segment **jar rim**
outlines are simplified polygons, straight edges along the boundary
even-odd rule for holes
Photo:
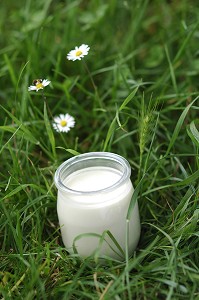
[[[56,171],[54,177],[54,182],[58,190],[77,195],[91,195],[97,193],[104,193],[109,192],[114,189],[120,187],[124,182],[130,178],[131,172],[131,168],[129,162],[123,157],[117,154],[110,152],[87,152],[89,153],[80,154],[68,159],[59,166]],[[122,168],[122,173],[120,179],[113,184],[108,187],[102,189],[91,191],[83,191],[75,190],[68,188],[66,185],[65,186],[61,177],[63,174],[63,172],[79,163],[85,161],[83,162],[94,160],[95,158],[95,162],[98,159],[104,159],[104,161],[108,161],[108,160],[113,162]],[[79,170],[83,169],[85,168],[79,168],[81,169]],[[104,166],[106,165],[101,165]],[[71,174],[74,172],[70,173]]]

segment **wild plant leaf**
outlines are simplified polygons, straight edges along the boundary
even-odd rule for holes
[[[63,147],[59,146],[55,148],[60,149],[61,149],[75,156],[81,154],[79,152],[73,149],[71,149],[67,148],[67,149]]]
[[[127,97],[123,102],[119,108],[119,111],[122,111],[134,97],[136,94],[138,90],[139,86],[139,84]]]

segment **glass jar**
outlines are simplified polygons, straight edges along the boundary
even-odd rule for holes
[[[134,251],[138,243],[140,235],[140,222],[138,205],[136,201],[129,222],[128,239],[126,239],[126,218],[128,209],[134,189],[130,179],[131,169],[127,160],[117,154],[106,152],[89,152],[91,153],[82,154],[69,159],[60,165],[55,174],[54,180],[58,190],[57,203],[57,211],[63,242],[68,251],[71,253],[77,252],[81,257],[86,257],[97,253],[100,258],[106,256],[121,260],[124,260],[126,249],[127,246],[129,255]]]

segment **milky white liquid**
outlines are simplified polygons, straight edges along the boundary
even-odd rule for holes
[[[133,191],[133,187],[130,179],[118,186],[114,188],[109,188],[120,180],[122,175],[119,171],[108,167],[90,167],[74,172],[65,179],[64,184],[66,187],[72,190],[91,193],[75,193],[58,190],[58,195],[57,210],[63,241],[68,251],[73,253],[73,242],[76,237],[82,234],[87,234],[76,240],[75,245],[80,256],[85,257],[93,254],[98,248],[100,255],[110,256],[121,260],[123,255],[107,234],[100,242],[100,237],[91,235],[93,233],[101,236],[105,231],[109,230],[125,253],[126,216]],[[129,224],[129,254],[136,248],[140,235],[140,223],[138,207],[136,202]]]

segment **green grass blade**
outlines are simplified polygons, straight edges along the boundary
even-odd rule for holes
[[[55,144],[55,140],[51,125],[48,117],[46,104],[44,101],[44,120],[46,128],[47,134],[48,135],[52,150],[52,151],[54,158],[55,160],[56,158],[56,153]]]
[[[116,116],[112,121],[108,130],[104,144],[103,149],[103,151],[107,151],[108,144],[115,131],[116,125],[116,119],[117,121]]]
[[[13,83],[14,87],[16,87],[17,83],[17,79],[14,68],[11,61],[6,53],[5,55],[4,53],[4,58],[5,62],[8,67],[8,69],[12,83]]]
[[[125,107],[126,109],[126,107],[131,100],[133,99],[137,92],[138,91],[139,85],[128,95],[128,96],[123,102],[119,108],[119,112],[121,112]]]
[[[172,63],[170,59],[168,48],[169,47],[165,46],[165,50],[169,65],[170,72],[171,76],[171,78],[176,95],[177,93],[178,95],[178,90],[176,80],[174,68]]]
[[[189,136],[193,142],[198,148],[199,146],[199,132],[197,128],[196,127],[195,123],[196,121],[192,121],[190,124],[188,129],[187,132]],[[197,124],[198,122],[199,124],[199,120],[197,120]]]
[[[35,144],[38,144],[38,140],[34,137],[30,130],[19,120],[11,113],[6,109],[2,106],[0,105],[3,110],[7,113],[14,122],[15,124],[19,126],[20,130],[17,131],[17,134],[21,134],[23,133],[24,138],[29,141]],[[1,130],[9,130],[7,131],[15,133],[13,132],[17,129],[12,129],[12,126],[0,126]]]
[[[194,103],[199,97],[196,97],[184,110],[181,115],[177,123],[172,136],[167,150],[166,155],[167,156],[172,148],[178,136],[184,121],[189,111],[189,110]]]
[[[121,105],[118,110],[117,112],[116,110],[116,115],[112,121],[109,127],[104,144],[103,149],[103,151],[107,151],[108,144],[115,131],[116,127],[116,125],[118,118],[118,113],[125,109],[131,100],[133,99],[137,92],[139,87],[139,84],[126,98]]]

